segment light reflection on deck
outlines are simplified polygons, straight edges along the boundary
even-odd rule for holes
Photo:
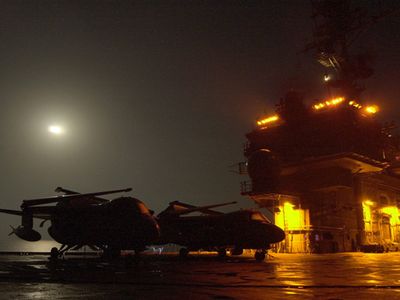
[[[282,299],[278,297],[287,297],[291,299],[324,298],[334,297],[336,299],[362,299],[368,297],[382,298],[384,296],[400,297],[400,253],[369,254],[359,253],[326,254],[322,255],[276,254],[263,263],[256,262],[251,256],[243,257],[228,257],[222,260],[209,253],[205,255],[193,255],[185,261],[174,255],[148,255],[138,262],[128,262],[122,259],[111,262],[101,261],[95,257],[83,259],[79,257],[70,257],[51,266],[46,256],[0,256],[0,286],[10,298],[47,297],[56,297],[65,293],[72,298],[83,291],[88,298],[100,296],[109,297],[120,297],[122,292],[139,297],[151,298],[171,295],[170,299],[178,297],[200,299],[220,298],[261,299],[268,295],[269,299]],[[54,295],[54,286],[57,286],[58,295]],[[115,288],[115,284],[119,284],[121,288]],[[28,286],[21,283],[30,283]]]

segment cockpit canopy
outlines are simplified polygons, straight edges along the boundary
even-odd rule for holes
[[[252,213],[250,217],[251,220],[258,221],[265,223],[271,223],[271,221],[265,216],[260,212],[256,211],[252,212]]]
[[[125,210],[126,211],[130,210],[135,212],[138,213],[146,215],[151,215],[150,211],[149,210],[142,201],[139,200],[135,198],[129,197],[121,197],[113,200],[108,204],[111,209],[115,209],[123,211]]]

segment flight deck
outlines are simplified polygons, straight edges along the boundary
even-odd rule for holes
[[[119,259],[112,261],[104,261],[95,256],[67,256],[65,260],[50,262],[47,255],[0,255],[0,286],[2,299],[75,299],[79,297],[86,299],[203,299],[286,299],[365,299],[374,297],[378,299],[400,299],[400,253],[373,254],[369,253],[344,253],[316,255],[302,254],[272,254],[263,262],[256,262],[248,252],[245,256],[220,258],[214,253],[194,253],[184,259],[175,254],[157,255],[144,255],[140,261],[128,259]]]

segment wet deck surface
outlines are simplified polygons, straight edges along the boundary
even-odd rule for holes
[[[357,253],[319,255],[275,254],[263,263],[255,262],[251,257],[229,257],[222,259],[208,255],[196,255],[184,260],[171,256],[146,256],[139,262],[128,263],[124,260],[105,262],[93,257],[84,258],[78,257],[70,257],[55,264],[49,262],[46,256],[0,256],[0,299],[78,299],[124,299],[128,298],[143,299],[323,299],[400,299],[400,253],[371,254]]]

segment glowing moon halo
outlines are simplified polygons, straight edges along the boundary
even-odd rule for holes
[[[58,135],[62,134],[64,133],[64,129],[60,126],[56,125],[50,125],[48,128],[48,130],[51,134]]]

